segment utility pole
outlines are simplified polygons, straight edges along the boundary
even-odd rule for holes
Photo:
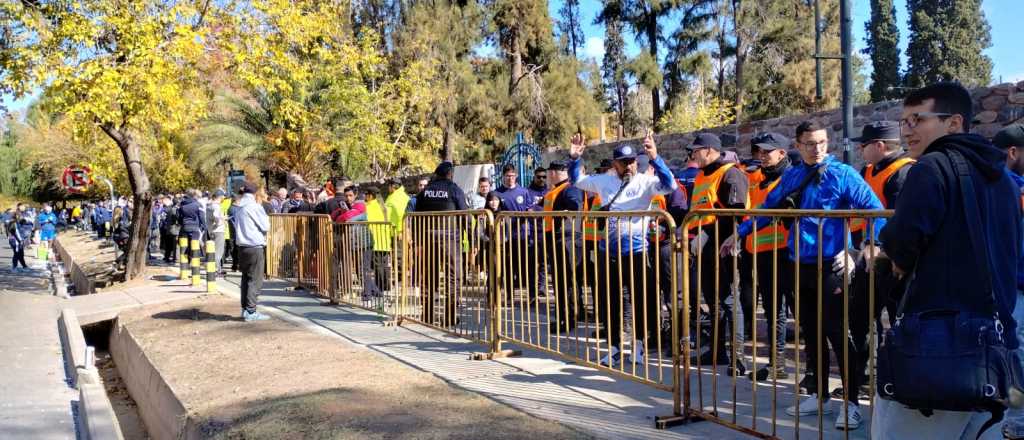
[[[837,56],[822,55],[820,43],[823,30],[820,15],[819,0],[814,0],[815,22],[815,51],[816,87],[816,99],[820,101],[823,97],[821,61],[825,59],[840,60],[841,64],[841,108],[843,124],[843,162],[850,163],[851,150],[850,139],[853,120],[852,33],[852,0],[839,0],[840,6],[840,24],[841,54]]]
[[[842,104],[843,126],[843,163],[850,163],[851,148],[850,141],[853,122],[853,102],[852,53],[852,19],[851,14],[852,0],[840,0],[841,44],[842,58],[841,62],[842,72]]]

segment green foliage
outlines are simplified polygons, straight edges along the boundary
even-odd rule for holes
[[[908,0],[907,5],[910,12],[910,39],[907,50],[909,61],[906,76],[907,86],[916,87],[944,80],[956,80],[968,87],[986,86],[991,82],[992,60],[982,52],[991,45],[989,26],[981,9],[981,0],[936,1],[932,0]]]
[[[0,138],[0,194],[25,197],[33,193],[36,187],[33,177],[32,168],[23,150],[18,147],[18,136],[9,125],[3,132]]]
[[[734,112],[732,102],[719,99],[714,97],[707,99],[692,95],[687,95],[678,98],[677,104],[670,110],[664,114],[659,123],[660,130],[670,132],[690,132],[727,125],[733,120]]]
[[[898,87],[902,85],[902,78],[900,72],[899,30],[897,26],[893,0],[870,0],[871,18],[865,25],[867,36],[866,47],[862,52],[869,55],[872,69],[870,93],[871,101],[877,102],[896,98],[902,95],[902,91]]]

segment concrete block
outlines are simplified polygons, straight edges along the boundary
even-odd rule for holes
[[[82,425],[86,440],[123,440],[123,436],[114,411],[104,388],[101,384],[82,384],[80,388],[80,413],[82,420]]]
[[[79,369],[91,368],[95,372],[95,365],[86,365],[86,354],[87,346],[76,313],[71,308],[66,308],[61,310],[61,315],[59,321],[59,328],[64,358],[66,363],[74,373],[72,380],[77,387],[79,381],[78,374]]]
[[[115,322],[114,329],[111,333],[109,347],[111,355],[130,394],[137,403],[140,415],[151,438],[155,440],[188,440],[201,438],[196,421],[188,415],[188,410],[172,388],[146,354],[127,328]]]

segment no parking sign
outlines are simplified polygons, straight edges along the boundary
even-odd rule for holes
[[[80,193],[86,191],[92,183],[91,172],[90,167],[74,165],[64,169],[61,179],[62,186],[68,191],[72,193]]]

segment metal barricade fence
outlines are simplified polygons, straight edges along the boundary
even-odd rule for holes
[[[869,423],[875,388],[875,354],[885,314],[893,312],[890,292],[897,292],[900,283],[889,273],[889,262],[875,252],[875,220],[893,215],[891,211],[841,210],[715,210],[691,211],[684,220],[682,272],[683,310],[681,363],[683,414],[674,423],[703,418],[761,438],[869,438]],[[748,218],[763,218],[764,222],[735,247],[742,252],[722,254],[722,244],[736,234],[738,225]],[[834,245],[837,238],[856,266],[854,270],[840,270],[834,259],[839,249],[824,250],[824,241]],[[865,218],[863,250],[865,261],[855,255],[850,222]],[[858,409],[862,418],[861,426],[838,430],[832,418],[845,417]],[[811,399],[801,409],[800,404],[812,393],[837,397],[840,403]],[[803,244],[790,251],[786,241],[795,236]],[[786,334],[789,323],[787,311],[792,314],[792,340]],[[829,368],[833,354],[838,367]],[[881,297],[876,297],[876,283],[881,290]]]
[[[336,272],[333,278],[336,282],[336,302],[342,303],[377,312],[383,315],[396,316],[401,292],[399,281],[399,257],[401,241],[393,226],[387,222],[347,222],[333,224],[333,237],[335,249],[332,265]]]
[[[580,212],[505,212],[497,213],[494,234],[497,314],[498,342],[509,342],[549,353],[672,393],[675,413],[679,414],[678,362],[680,344],[677,242],[674,220],[664,211]]]
[[[463,337],[485,343],[493,342],[491,284],[493,280],[491,268],[493,256],[490,239],[494,224],[492,214],[486,210],[467,211],[419,212],[406,214],[401,235],[401,268],[400,273],[402,293],[399,305],[399,321],[407,319]]]
[[[287,279],[295,279],[298,284],[311,289],[318,294],[335,300],[334,285],[331,277],[337,271],[332,268],[334,260],[334,235],[332,231],[332,222],[329,216],[318,214],[272,214],[270,218],[270,230],[268,234],[266,254],[266,275]]]

